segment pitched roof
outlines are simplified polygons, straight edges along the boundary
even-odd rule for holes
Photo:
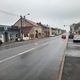
[[[22,17],[22,22],[23,21],[27,22],[33,26],[33,25],[37,27],[39,25],[37,23],[27,19]],[[21,18],[14,24],[15,25],[20,19],[21,21]]]
[[[9,31],[18,31],[20,30],[16,27],[9,26],[5,25],[0,25],[0,31],[6,31],[4,30]]]
[[[12,26],[4,25],[0,25],[0,27],[5,27],[10,28]]]
[[[30,27],[23,27],[22,30],[24,33],[28,34],[31,30],[33,27],[29,26]]]
[[[43,26],[41,27],[48,29],[46,28],[50,28],[48,26],[41,23],[36,23],[41,26]]]
[[[12,27],[10,26],[4,25],[0,25],[0,31],[9,30],[7,29]]]
[[[38,24],[30,20],[26,19],[24,20],[32,25],[36,26],[37,28]],[[24,18],[23,17],[23,19],[24,19]]]

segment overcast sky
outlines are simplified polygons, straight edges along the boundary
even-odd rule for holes
[[[26,19],[27,18],[34,21],[39,22],[41,22],[45,24],[48,24],[54,27],[58,27],[63,28],[63,25],[71,25],[69,24],[80,22],[80,0],[0,0],[0,10],[3,10],[9,12],[14,13],[18,15],[24,15],[22,16],[26,15]],[[18,16],[11,16],[0,12],[0,24],[2,24],[11,25],[15,23],[19,18]],[[30,13],[30,15],[27,15],[27,13]]]

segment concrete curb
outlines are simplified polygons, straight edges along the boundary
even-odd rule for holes
[[[61,62],[58,75],[58,79],[56,80],[61,80],[62,76],[63,69],[64,67],[65,55],[66,54],[64,54]]]

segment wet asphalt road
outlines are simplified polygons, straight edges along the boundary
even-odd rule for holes
[[[0,80],[56,80],[57,78],[58,73],[60,64],[62,59],[63,53],[64,55],[64,50],[66,46],[67,40],[65,40],[61,39],[61,36],[56,36],[58,37],[54,37],[46,39],[40,41],[32,42],[34,43],[24,45],[17,47],[12,48],[3,50],[0,51]]]
[[[40,39],[35,39],[24,41],[18,42],[14,42],[10,43],[9,41],[9,43],[5,43],[0,46],[0,51],[3,50],[12,48],[17,47],[24,45],[28,44],[26,45],[33,43],[41,41],[39,42],[43,41],[41,42],[49,40],[49,38],[42,38]]]

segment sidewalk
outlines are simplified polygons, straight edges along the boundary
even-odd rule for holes
[[[5,43],[0,46],[0,50],[2,50],[11,48],[18,47],[24,45],[26,45],[32,43],[36,43],[36,42],[49,39],[51,37],[47,37],[45,38],[40,38],[32,39],[24,41],[18,42],[11,42]]]
[[[0,47],[3,46],[10,45],[8,44],[20,43],[32,41],[43,39],[46,39],[50,37],[45,37],[47,38],[39,38],[31,39],[23,41],[20,41],[8,42],[3,43]]]
[[[66,56],[65,59],[63,71],[62,75],[62,79],[60,80],[80,80],[80,57]]]
[[[80,43],[74,43],[70,40],[69,40],[67,48],[65,55],[65,59],[62,72],[62,76],[61,80],[80,80]]]
[[[0,47],[6,46],[18,43],[28,42],[38,40],[50,38],[51,37],[43,37],[41,38],[29,39],[29,40],[16,42],[7,42],[3,43]],[[56,37],[61,35],[62,34],[55,36],[52,37]]]
[[[8,42],[4,43],[0,46],[0,50],[2,50],[12,48],[24,45],[31,43],[35,41],[42,40],[40,39],[33,39],[24,41],[14,42]]]

